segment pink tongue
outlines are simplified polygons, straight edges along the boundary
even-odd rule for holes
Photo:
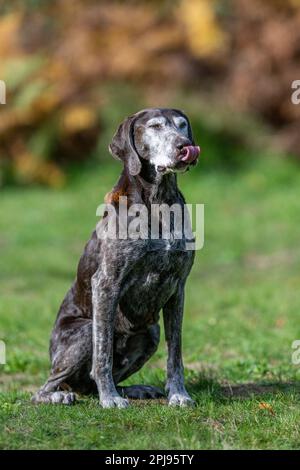
[[[199,156],[200,152],[200,147],[198,146],[185,146],[182,151],[183,158],[182,156],[181,160],[184,161],[193,161]]]

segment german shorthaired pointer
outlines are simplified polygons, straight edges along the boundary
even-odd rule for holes
[[[149,385],[117,386],[140,369],[156,351],[160,339],[159,314],[162,308],[168,352],[166,393],[170,405],[185,406],[194,404],[185,388],[181,347],[181,336],[185,283],[194,261],[194,251],[186,248],[171,236],[169,240],[161,238],[156,246],[150,239],[100,239],[95,229],[78,264],[77,276],[61,305],[53,330],[50,343],[51,373],[46,383],[32,398],[33,403],[72,404],[75,400],[74,392],[85,393],[98,392],[101,406],[105,408],[114,407],[123,408],[128,406],[128,398],[157,398],[163,396],[163,392],[157,388]],[[143,110],[127,118],[119,127],[109,148],[112,155],[123,162],[124,168],[117,184],[106,197],[105,202],[114,206],[118,214],[120,197],[126,195],[128,207],[134,203],[144,204],[148,209],[151,204],[179,204],[183,210],[184,199],[177,186],[176,171],[185,171],[196,164],[200,149],[194,145],[190,124],[186,116],[180,110],[152,108]],[[98,225],[105,224],[109,216],[106,212]]]

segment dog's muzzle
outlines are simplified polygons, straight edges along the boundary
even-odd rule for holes
[[[195,165],[197,162],[198,156],[200,155],[200,151],[201,151],[199,146],[187,145],[183,147],[182,148],[176,158],[177,162],[171,169],[174,170],[178,170],[187,169],[191,165]],[[169,169],[165,166],[158,166],[157,169],[159,172],[163,172]]]

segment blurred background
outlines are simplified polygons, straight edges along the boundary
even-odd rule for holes
[[[300,136],[298,124],[300,107],[291,103],[291,82],[300,77],[300,0],[162,0],[134,1],[76,0],[69,2],[62,0],[0,1],[0,79],[7,83],[7,105],[0,108],[0,185],[15,184],[38,184],[62,187],[73,168],[83,167],[108,159],[107,145],[117,124],[125,115],[147,106],[180,106],[191,115],[196,135],[205,152],[204,166],[237,168],[255,155],[259,149],[270,150],[296,158],[300,158]]]
[[[299,129],[300,105],[291,104],[292,82],[300,79],[300,0],[150,0],[146,1],[84,0],[0,0],[0,80],[5,80],[7,91],[6,104],[0,105],[0,337],[6,343],[7,363],[0,367],[0,417],[4,431],[0,437],[1,448],[163,448],[300,448],[299,368],[291,363],[292,342],[299,337],[300,233],[300,134]],[[177,178],[188,203],[205,203],[205,247],[198,253],[187,285],[183,337],[183,349],[188,389],[201,405],[185,417],[186,425],[176,415],[157,407],[157,414],[141,415],[133,410],[119,421],[118,414],[109,414],[108,425],[99,431],[103,418],[96,399],[66,412],[46,408],[42,428],[40,411],[28,405],[30,396],[45,380],[49,369],[48,346],[51,329],[60,304],[75,276],[78,259],[97,222],[96,209],[121,173],[121,164],[110,156],[107,147],[119,123],[128,115],[142,108],[156,106],[182,108],[190,117],[196,141],[202,150],[198,166]],[[147,366],[130,381],[164,386],[165,346],[162,338],[161,347]]]

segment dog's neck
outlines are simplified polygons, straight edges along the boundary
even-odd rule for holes
[[[147,167],[143,165],[142,171],[136,176],[131,175],[126,167],[123,170],[117,183],[114,187],[111,192],[106,195],[105,200],[106,203],[118,203],[121,196],[126,196],[128,204],[130,205],[135,203],[144,204],[148,207],[152,204],[166,204],[171,205],[177,200],[179,191],[177,185],[177,181],[176,174],[172,173],[167,173],[163,174],[156,171],[149,163]]]
[[[162,203],[171,204],[178,194],[177,179],[176,174],[171,172],[167,173],[162,173],[157,171],[154,166],[147,162],[143,164],[140,174],[134,177],[135,181],[141,188],[141,195],[144,203],[147,205],[154,203],[158,204]]]

